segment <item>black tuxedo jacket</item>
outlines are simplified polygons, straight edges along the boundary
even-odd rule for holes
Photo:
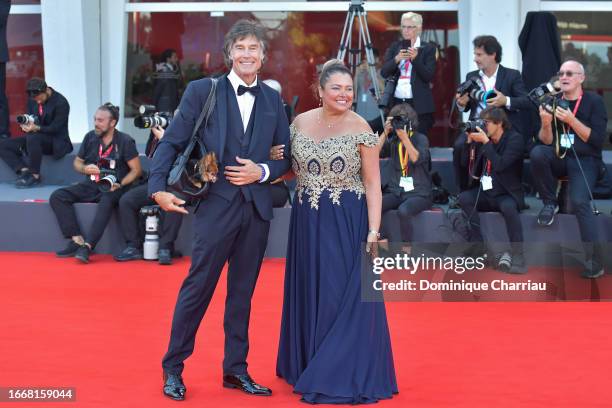
[[[246,158],[256,163],[266,163],[271,171],[266,183],[254,183],[250,185],[254,203],[260,216],[265,220],[272,220],[272,196],[269,182],[283,175],[290,167],[290,147],[288,122],[280,95],[266,84],[259,82],[261,90],[257,96],[253,112],[254,116],[254,127]],[[179,105],[179,109],[158,145],[151,165],[148,190],[150,194],[165,190],[167,177],[175,158],[188,144],[195,124],[203,108],[211,87],[211,80],[206,78],[189,83]],[[219,177],[225,177],[223,166],[227,135],[228,108],[227,103],[227,92],[234,92],[228,80],[224,76],[218,79],[215,109],[206,128],[202,125],[198,133],[208,151],[215,151],[219,165]],[[239,187],[217,181],[211,186],[210,193],[226,197],[227,188],[239,189]],[[271,146],[285,144],[284,158],[280,160],[269,160],[269,154]]]
[[[524,125],[521,121],[519,112],[523,109],[534,109],[533,105],[528,98],[526,89],[519,71],[499,65],[496,79],[495,88],[506,96],[511,98],[511,105],[509,109],[504,108],[514,129],[522,135],[526,134]],[[478,102],[474,101],[471,98],[465,110],[470,112],[469,119],[472,120],[476,117]],[[466,76],[466,80],[471,78],[476,79],[480,79],[479,70],[469,72]]]
[[[414,61],[411,61],[413,67],[412,70],[411,82],[413,94],[413,101],[415,110],[418,114],[431,113],[435,111],[433,96],[430,84],[434,76],[436,67],[436,47],[430,43],[421,41],[421,45],[418,49],[418,54]],[[384,79],[395,76],[399,76],[399,68],[394,58],[398,53],[401,47],[401,39],[390,45],[385,54],[381,74]]]

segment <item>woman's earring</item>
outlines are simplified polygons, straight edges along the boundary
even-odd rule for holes
[[[319,107],[322,107],[322,98],[319,98]]]

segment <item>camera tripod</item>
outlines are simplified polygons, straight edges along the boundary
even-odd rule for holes
[[[348,50],[348,67],[355,78],[356,68],[360,65],[362,52],[366,53],[365,54],[368,66],[368,71],[374,91],[374,96],[378,104],[381,97],[381,91],[377,79],[375,62],[371,40],[367,23],[366,14],[363,6],[364,0],[351,0],[351,1],[344,25],[337,58],[343,62]],[[356,47],[352,47],[353,37],[352,39],[354,19],[357,18],[359,26],[359,35],[357,41]],[[379,107],[379,114],[383,125],[385,121],[383,111]]]

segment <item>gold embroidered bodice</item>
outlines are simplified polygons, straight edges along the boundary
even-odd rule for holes
[[[328,138],[316,142],[291,124],[290,130],[292,162],[292,168],[297,178],[296,195],[301,204],[304,192],[308,194],[310,204],[313,209],[319,209],[319,201],[323,192],[327,190],[332,201],[335,205],[340,205],[340,196],[343,191],[352,191],[360,197],[365,191],[361,175],[361,160],[359,145],[363,144],[369,147],[375,146],[378,142],[378,135],[368,133],[341,135]]]

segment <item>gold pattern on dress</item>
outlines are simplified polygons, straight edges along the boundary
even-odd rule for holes
[[[297,179],[296,194],[301,205],[304,192],[308,194],[310,204],[312,209],[318,209],[320,197],[324,191],[328,191],[333,204],[340,205],[340,196],[343,191],[350,191],[356,193],[360,199],[365,190],[361,176],[361,160],[359,145],[363,144],[369,147],[376,146],[379,139],[377,135],[369,133],[351,134],[335,136],[316,142],[298,129],[292,123],[290,130],[292,161],[292,167]]]

